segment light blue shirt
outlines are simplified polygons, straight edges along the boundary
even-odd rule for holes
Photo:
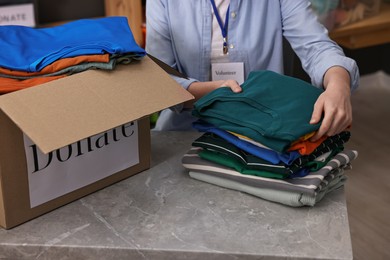
[[[317,18],[310,6],[310,1],[304,0],[230,0],[230,13],[228,31],[229,61],[234,62],[244,62],[244,74],[246,79],[250,71],[257,70],[270,70],[283,74],[283,36],[286,38],[301,61],[303,68],[311,78],[312,84],[318,87],[322,87],[324,74],[331,66],[341,66],[348,70],[351,77],[351,90],[357,88],[359,79],[359,72],[355,61],[345,56],[341,48],[328,37],[328,33],[325,27],[318,23]],[[146,5],[147,28],[146,43],[146,51],[188,76],[189,80],[174,77],[177,82],[187,89],[190,84],[195,81],[210,81],[212,13],[212,8],[209,0],[147,0]],[[156,125],[155,130],[192,130],[191,123],[195,120],[190,111],[183,110],[181,105],[162,111]]]

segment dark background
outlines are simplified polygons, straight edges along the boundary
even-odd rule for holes
[[[35,0],[36,4],[37,22],[38,26],[50,23],[65,21],[69,21],[84,18],[98,17],[102,17],[105,15],[104,0]]]

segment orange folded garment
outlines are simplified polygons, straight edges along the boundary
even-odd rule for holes
[[[313,152],[327,137],[325,136],[321,137],[321,138],[314,142],[308,140],[304,140],[299,142],[294,142],[290,147],[288,150],[289,151],[296,151],[300,153],[302,155],[307,155]]]
[[[42,77],[34,78],[22,80],[6,78],[0,78],[0,95],[23,89],[41,84],[61,78],[66,76],[68,75],[58,75],[60,76]]]
[[[95,62],[108,63],[110,59],[110,54],[102,54],[100,55],[84,55],[68,58],[60,59],[45,67],[41,71],[37,72],[31,72],[11,70],[4,68],[0,68],[0,74],[19,76],[36,76],[43,75],[59,71],[75,65],[91,62]],[[31,78],[23,80],[3,77],[0,77],[0,95],[23,89],[41,84],[57,79],[67,76],[68,75],[56,75],[58,76],[39,77]]]
[[[84,55],[68,58],[60,59],[48,65],[38,72],[31,72],[12,70],[0,67],[0,74],[10,75],[17,76],[29,76],[42,75],[51,73],[59,71],[69,67],[83,63],[90,62],[100,62],[105,63],[109,62],[110,58],[110,54],[102,54],[98,55]]]

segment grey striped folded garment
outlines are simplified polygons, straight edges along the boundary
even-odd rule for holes
[[[194,147],[184,155],[182,159],[182,164],[189,172],[190,177],[206,182],[223,187],[244,192],[271,201],[294,207],[307,206],[313,206],[323,198],[328,193],[343,186],[347,178],[344,174],[344,170],[349,169],[351,162],[358,157],[357,151],[351,150],[344,150],[336,155],[323,167],[317,171],[303,177],[282,180],[249,175],[245,175],[229,168],[200,158],[197,154],[203,149]]]

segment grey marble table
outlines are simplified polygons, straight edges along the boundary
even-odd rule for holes
[[[352,259],[352,250],[346,203],[343,188],[328,195],[314,207],[294,208],[266,201],[253,196],[204,183],[190,178],[181,164],[181,157],[190,147],[192,141],[200,134],[193,132],[152,132],[152,164],[150,169],[53,211],[10,230],[0,229],[0,259],[189,259]]]

